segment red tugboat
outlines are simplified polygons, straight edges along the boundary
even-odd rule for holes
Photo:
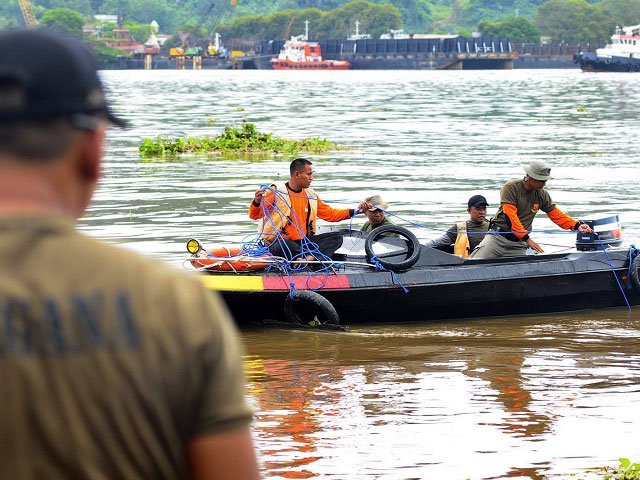
[[[350,62],[346,60],[322,60],[320,45],[316,42],[309,42],[304,34],[299,36],[293,37],[285,43],[277,58],[271,58],[271,64],[273,69],[280,70],[346,70],[350,68]]]

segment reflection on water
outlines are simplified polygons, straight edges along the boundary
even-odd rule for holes
[[[497,209],[501,184],[523,174],[522,165],[536,158],[550,162],[553,179],[547,184],[554,200],[567,212],[582,220],[620,213],[626,241],[640,244],[637,153],[640,93],[640,77],[627,74],[594,75],[572,70],[475,72],[328,72],[222,71],[114,71],[102,73],[118,113],[132,121],[131,130],[109,130],[104,180],[100,184],[94,204],[79,226],[90,235],[111,240],[180,268],[187,238],[196,237],[206,243],[236,243],[255,236],[255,225],[247,219],[247,207],[258,186],[286,176],[291,158],[276,157],[265,160],[184,157],[179,160],[140,160],[136,149],[142,137],[217,135],[225,125],[247,119],[264,131],[291,138],[321,136],[354,148],[313,158],[317,173],[314,184],[324,200],[335,206],[352,208],[371,193],[381,193],[397,223],[410,226],[420,239],[433,238],[466,213],[466,200],[473,194],[482,194],[490,201],[489,216]],[[640,318],[619,310],[554,316],[489,319],[447,323],[366,327],[342,333],[249,330],[242,333],[246,344],[250,396],[256,407],[255,433],[266,478],[432,479],[563,478],[600,478],[584,468],[616,464],[619,456],[638,459],[637,428],[640,418]],[[542,214],[536,217],[534,238],[549,252],[573,246],[574,234],[543,232],[555,228]]]
[[[250,354],[249,389],[257,410],[256,436],[268,478],[526,478],[539,479],[579,473],[579,478],[601,478],[586,468],[615,464],[619,456],[638,456],[635,427],[640,419],[640,317],[615,310],[595,314],[489,319],[422,326],[367,327],[343,333],[250,330],[242,333]]]

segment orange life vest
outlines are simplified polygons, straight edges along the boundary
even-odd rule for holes
[[[457,235],[456,240],[454,246],[454,254],[462,257],[463,258],[468,258],[470,251],[470,245],[467,233],[467,226],[466,222],[461,222],[456,224],[457,231]]]
[[[272,243],[276,238],[276,232],[283,232],[288,225],[294,223],[291,217],[292,211],[291,202],[289,196],[289,191],[285,183],[280,183],[270,185],[275,188],[275,205],[272,209],[269,215],[264,217],[260,223],[258,229],[261,239],[268,245]],[[308,199],[309,211],[308,219],[305,232],[307,236],[314,235],[316,230],[318,203],[317,196],[315,192],[312,188],[308,188],[294,194],[304,196]],[[296,212],[297,216],[301,212]]]

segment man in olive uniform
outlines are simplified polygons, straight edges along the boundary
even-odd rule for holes
[[[259,474],[249,427],[252,413],[244,398],[243,368],[237,335],[224,304],[194,276],[177,273],[150,260],[80,234],[73,224],[89,204],[100,176],[103,140],[108,123],[123,124],[107,107],[92,53],[78,41],[42,31],[17,31],[0,33],[0,308],[0,372],[2,396],[0,415],[0,477],[8,479],[256,479]]]
[[[455,254],[465,258],[478,246],[485,237],[489,226],[489,222],[486,218],[488,203],[485,197],[481,195],[475,195],[469,198],[467,210],[469,214],[469,220],[458,222],[451,227],[439,238],[427,242],[427,246],[440,250]]]
[[[384,211],[388,209],[388,205],[383,201],[380,195],[373,195],[365,199],[365,202],[371,207],[366,208],[364,212],[368,219],[361,228],[361,232],[369,233],[376,228],[385,225],[395,225],[386,215]]]
[[[543,249],[529,235],[535,215],[541,210],[559,227],[569,230],[578,230],[584,233],[591,233],[591,228],[587,225],[575,220],[556,207],[545,187],[546,183],[550,178],[550,168],[543,161],[533,161],[524,168],[526,174],[523,179],[515,179],[508,182],[503,186],[500,193],[501,205],[495,216],[491,221],[490,232],[471,254],[469,258],[480,259],[525,255],[528,247],[539,253],[543,253]]]

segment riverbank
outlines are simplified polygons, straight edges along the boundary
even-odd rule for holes
[[[583,51],[591,51],[597,47],[589,44],[567,45],[529,44],[515,44],[505,39],[468,39],[461,37],[457,39],[437,40],[428,39],[382,40],[324,40],[319,42],[325,59],[331,60],[346,59],[350,61],[352,70],[484,70],[517,69],[571,69],[578,68],[573,59],[574,54]],[[271,60],[277,55],[284,44],[282,40],[260,42],[256,47],[256,54],[227,59],[206,57],[165,57],[160,55],[136,58],[119,58],[103,65],[103,69],[216,69],[272,69]]]

